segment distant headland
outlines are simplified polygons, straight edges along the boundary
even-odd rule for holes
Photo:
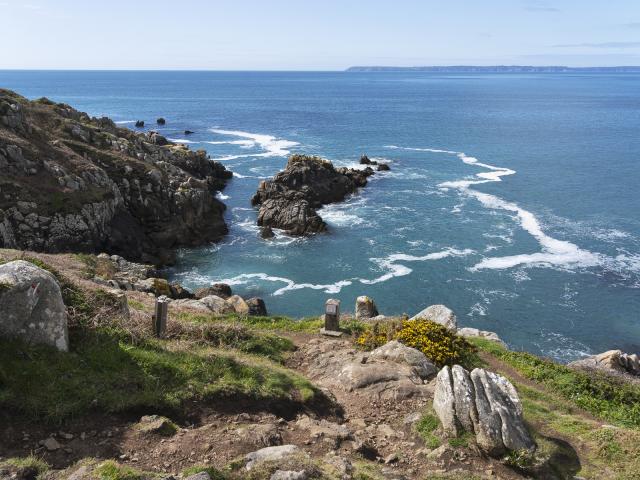
[[[353,66],[346,69],[347,72],[424,72],[447,73],[640,73],[640,66],[585,67],[549,66],[532,66],[510,65],[484,66],[455,65],[451,66],[418,66],[410,67],[388,66]]]

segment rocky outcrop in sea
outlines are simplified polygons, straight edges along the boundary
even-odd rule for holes
[[[182,145],[173,144],[157,132],[137,133],[118,127],[109,118],[93,118],[65,104],[58,104],[45,99],[30,101],[11,91],[0,89],[0,247],[52,252],[107,252],[121,255],[129,259],[159,264],[172,262],[175,247],[194,246],[220,239],[228,230],[223,217],[225,205],[214,197],[232,175],[221,164],[211,161],[204,150],[194,152]]]
[[[253,206],[259,206],[258,225],[262,227],[284,229],[288,235],[301,236],[325,231],[328,227],[316,210],[326,204],[342,201],[350,194],[367,184],[367,178],[375,172],[370,168],[359,170],[344,168],[335,168],[330,161],[313,156],[294,155],[289,158],[286,169],[275,175],[273,179],[262,182],[252,200]]]

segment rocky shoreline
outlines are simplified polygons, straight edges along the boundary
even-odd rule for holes
[[[161,264],[172,263],[175,247],[196,246],[221,239],[228,231],[223,216],[226,206],[215,197],[232,175],[224,166],[211,160],[203,149],[195,152],[182,145],[173,144],[156,132],[138,133],[117,126],[108,118],[93,118],[64,104],[58,104],[45,99],[30,101],[9,90],[0,90],[0,247],[52,252],[107,252],[124,256],[128,259]]]
[[[326,231],[327,225],[316,210],[327,204],[343,201],[347,196],[354,193],[357,189],[367,185],[367,178],[375,173],[370,167],[360,170],[344,168],[335,168],[332,163],[319,157],[303,155],[294,155],[289,158],[286,168],[274,176],[272,180],[262,181],[252,200],[252,205],[259,207],[257,224],[262,227],[261,235],[266,238],[273,235],[272,228],[283,229],[286,234],[297,236],[309,235]]]

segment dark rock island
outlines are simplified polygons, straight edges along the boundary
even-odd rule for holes
[[[0,90],[0,247],[50,252],[107,252],[158,264],[172,262],[174,247],[195,246],[220,239],[228,230],[222,215],[226,206],[214,197],[232,175],[221,164],[211,161],[204,150],[194,152],[184,146],[174,144],[155,132],[137,133],[118,127],[108,118],[93,118],[64,104],[57,104],[46,99],[31,101],[8,90]]]
[[[275,175],[273,179],[262,182],[252,200],[254,206],[259,205],[258,225],[263,227],[267,233],[269,228],[277,228],[285,230],[287,234],[298,236],[317,233],[327,230],[327,225],[315,210],[326,204],[342,201],[350,194],[367,184],[367,178],[375,172],[370,168],[359,170],[344,168],[335,168],[330,161],[315,156],[299,155],[292,155],[284,170]]]

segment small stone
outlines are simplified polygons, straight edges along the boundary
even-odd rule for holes
[[[397,453],[393,453],[384,458],[384,463],[386,464],[390,464],[398,462],[399,458]]]
[[[42,442],[42,445],[49,451],[55,451],[60,449],[61,447],[60,443],[52,437],[48,438]]]

